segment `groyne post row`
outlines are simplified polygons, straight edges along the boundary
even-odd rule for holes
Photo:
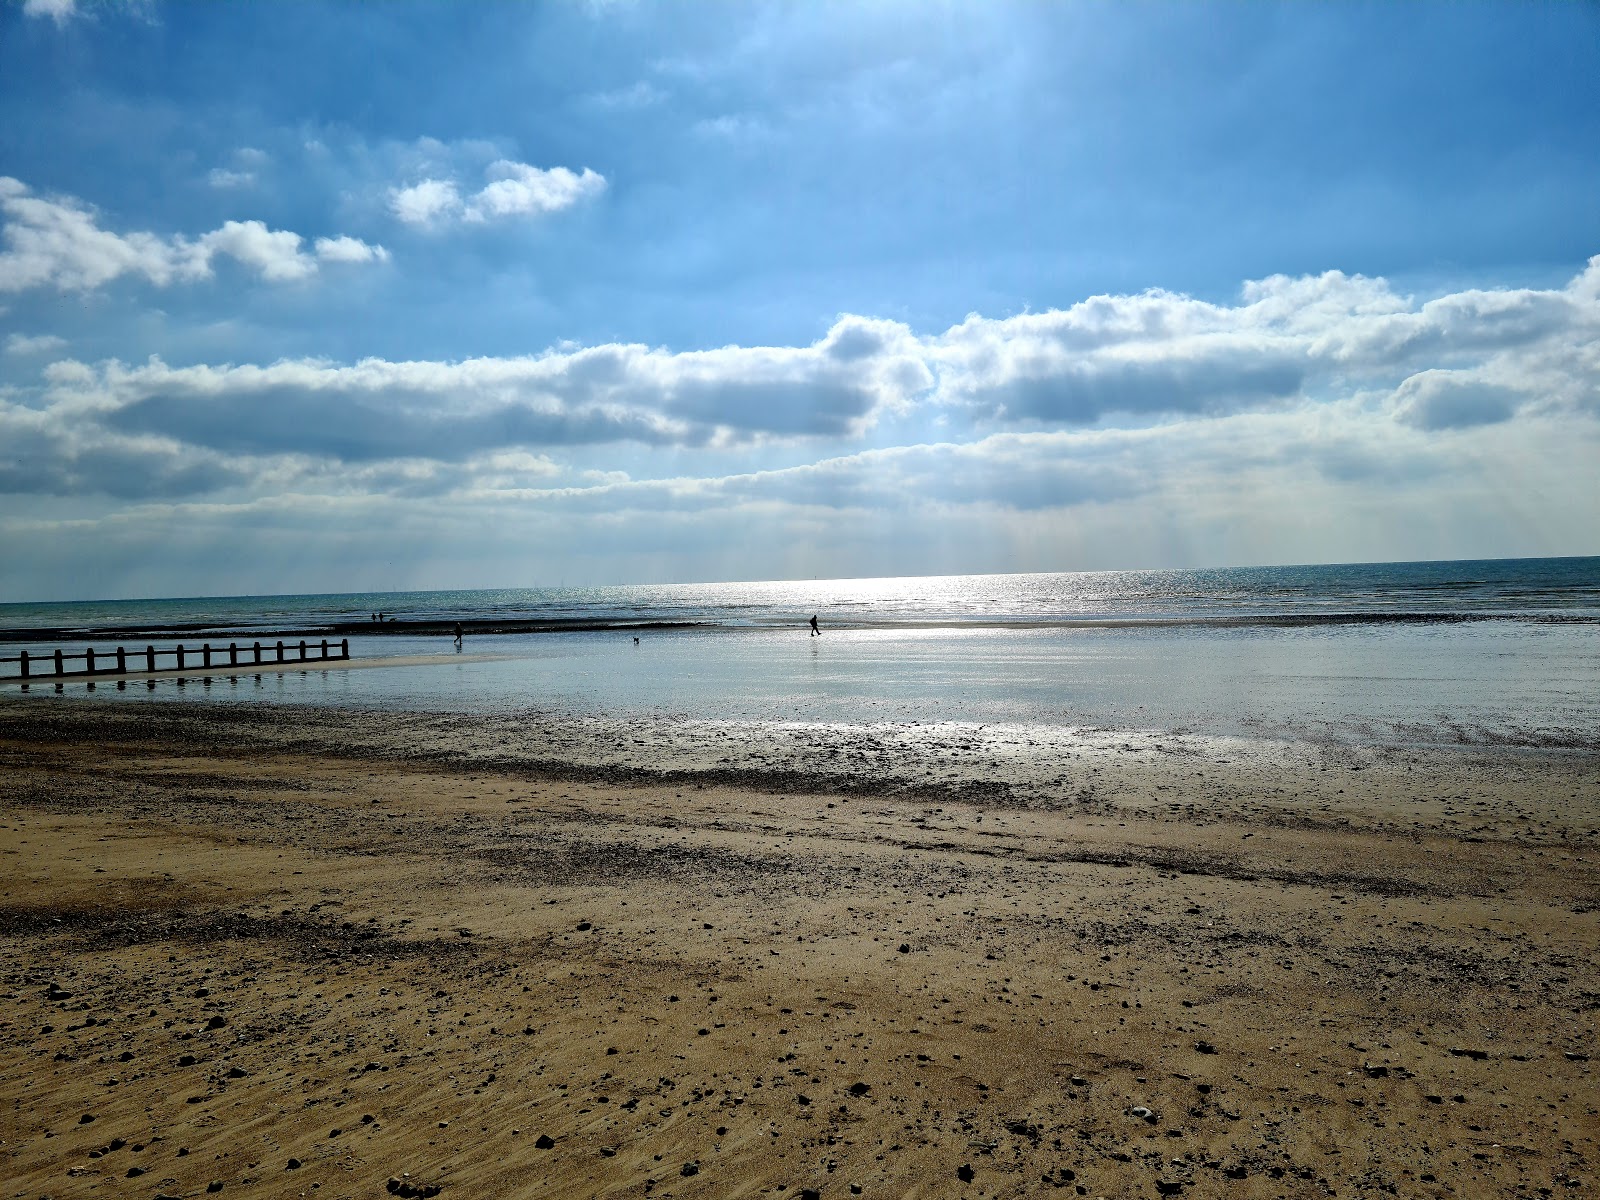
[[[335,642],[301,640],[297,643],[280,640],[264,647],[259,640],[243,648],[236,642],[214,648],[209,642],[192,650],[179,643],[176,647],[159,649],[152,645],[130,652],[124,647],[98,653],[91,647],[76,654],[57,649],[52,653],[33,655],[24,650],[18,656],[0,658],[0,663],[17,663],[18,673],[5,678],[24,680],[156,672],[163,669],[186,670],[192,658],[199,659],[193,665],[203,669],[275,664],[346,660],[350,659],[348,637]],[[83,669],[68,670],[66,663],[84,661]],[[158,661],[173,659],[173,667],[159,666]]]

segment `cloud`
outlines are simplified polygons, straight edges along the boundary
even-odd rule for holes
[[[409,187],[390,189],[390,206],[394,215],[407,224],[426,226],[460,212],[463,206],[457,187],[453,182],[445,180],[425,179]]]
[[[1455,292],[1419,303],[1380,281],[1334,274],[1248,283],[1235,303],[1215,303],[1167,292],[1092,297],[1069,308],[996,319],[974,316],[945,331],[919,335],[902,322],[845,314],[812,343],[680,351],[626,343],[568,347],[527,356],[438,361],[288,359],[264,365],[53,361],[0,436],[13,455],[6,478],[11,489],[119,488],[122,495],[214,488],[451,497],[577,512],[731,512],[746,504],[845,513],[910,512],[921,506],[1029,514],[1132,503],[1154,495],[1181,509],[1190,490],[1229,519],[1246,520],[1229,496],[1287,496],[1299,489],[1368,487],[1374,496],[1441,483],[1516,446],[1560,447],[1568,456],[1600,434],[1600,267],[1592,263],[1563,289]],[[231,254],[263,274],[291,278],[320,261],[378,262],[385,252],[353,239],[320,239],[311,247],[251,223],[234,223],[210,252]],[[640,478],[585,481],[584,469],[628,463]],[[699,463],[702,476],[651,480],[651,471],[682,460]],[[82,463],[105,464],[106,484],[96,484]]]
[[[41,18],[49,17],[60,27],[77,14],[76,0],[24,0],[23,11],[26,16]]]
[[[929,366],[940,378],[936,402],[998,424],[1089,424],[1110,419],[1234,411],[1340,398],[1367,389],[1390,393],[1394,414],[1419,428],[1437,429],[1500,419],[1530,397],[1566,410],[1595,407],[1594,343],[1600,338],[1600,303],[1594,294],[1595,261],[1563,289],[1463,290],[1421,303],[1395,293],[1385,281],[1333,272],[1298,278],[1275,276],[1243,285],[1239,304],[1216,304],[1165,291],[1091,298],[1069,308],[996,320],[973,316],[945,333],[924,340]]]
[[[602,476],[563,464],[558,455],[496,450],[448,463],[426,458],[345,464],[296,456],[235,456],[187,448],[156,438],[95,434],[93,446],[53,443],[76,457],[55,462],[50,445],[24,444],[0,404],[0,490],[27,489],[0,504],[0,533],[23,572],[5,577],[17,600],[53,587],[39,566],[51,563],[122,595],[194,590],[223,570],[241,591],[535,585],[554,572],[588,581],[832,576],[1291,561],[1585,552],[1600,494],[1597,427],[1525,415],[1504,426],[1460,430],[1447,440],[1380,418],[1358,402],[1326,408],[1191,417],[1147,428],[996,433],[975,441],[866,450],[775,470],[688,473],[665,478]],[[58,436],[74,421],[64,411],[48,418]]]
[[[348,236],[341,236],[336,238],[318,238],[315,243],[315,251],[319,259],[330,262],[350,263],[385,262],[389,257],[388,251],[380,245],[372,245]]]
[[[137,232],[122,236],[98,228],[93,213],[70,197],[56,202],[33,196],[25,185],[10,177],[0,177],[0,211],[8,219],[3,231],[8,249],[0,255],[0,291],[19,291],[38,286],[53,286],[63,291],[90,290],[124,274],[140,275],[161,287],[178,280],[200,278],[209,270],[206,254],[181,238],[163,239],[149,233]]]
[[[139,278],[159,287],[211,278],[217,257],[229,257],[271,283],[305,280],[317,272],[317,256],[305,254],[299,233],[270,229],[259,220],[231,221],[197,238],[164,237],[148,232],[116,233],[100,228],[94,211],[75,198],[46,199],[33,194],[29,188],[14,178],[0,176],[0,212],[5,218],[3,233],[6,249],[0,256],[0,293],[47,287],[66,292],[92,291],[126,275]],[[355,239],[339,238],[319,241],[318,254],[341,262],[355,261]],[[380,247],[369,247],[368,261],[386,256]],[[321,254],[321,241],[333,247],[331,254]]]
[[[5,352],[9,355],[23,356],[47,354],[64,348],[67,344],[65,338],[48,334],[29,336],[18,333],[11,333],[5,340]]]
[[[450,222],[479,223],[515,217],[538,217],[567,209],[606,190],[605,177],[585,167],[580,174],[564,167],[544,169],[500,158],[485,168],[486,184],[478,191],[464,198],[455,180],[429,177],[407,187],[389,189],[390,211],[406,224],[434,229]]]
[[[974,316],[929,342],[930,354],[940,370],[942,402],[976,410],[997,421],[1090,424],[1109,414],[1139,415],[1225,411],[1293,398],[1305,387],[1311,366],[1308,338],[1279,327],[1249,306],[1230,308],[1156,290],[1135,296],[1098,296],[1066,309],[995,320]]]
[[[459,363],[368,360],[347,367],[303,359],[264,366],[170,367],[156,359],[142,366],[56,364],[49,393],[57,402],[76,402],[107,426],[239,453],[301,453],[357,462],[415,456],[454,461],[495,449],[562,447],[626,441],[644,445],[727,446],[777,439],[851,437],[865,430],[885,411],[902,409],[932,381],[905,326],[850,318],[810,347],[737,347],[682,353],[618,344],[524,358],[467,360]],[[871,355],[839,350],[865,340],[871,341]]]
[[[47,497],[108,496],[122,501],[212,494],[255,475],[250,465],[168,439],[142,436],[128,437],[76,419],[70,411],[36,411],[0,401],[0,495],[29,495]]]
[[[507,160],[500,160],[490,166],[488,173],[491,180],[466,206],[466,220],[479,220],[526,215],[537,216],[562,210],[603,191],[607,183],[602,176],[586,167],[580,175],[564,167],[543,170]]]
[[[290,281],[303,279],[316,272],[316,260],[300,251],[302,238],[294,232],[269,230],[262,221],[228,221],[219,229],[200,237],[198,244],[207,254],[207,264],[214,253],[226,254],[241,263],[258,271],[264,279],[271,281]]]
[[[1397,419],[1416,428],[1430,431],[1464,428],[1507,421],[1526,397],[1516,389],[1484,381],[1467,372],[1440,370],[1428,370],[1408,377],[1396,390],[1394,397]]]

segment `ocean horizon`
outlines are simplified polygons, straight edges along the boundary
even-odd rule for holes
[[[880,625],[952,622],[1090,622],[1100,620],[1158,621],[1408,615],[1445,619],[1487,615],[1600,621],[1600,556],[1565,557],[880,577],[687,583],[196,596],[0,603],[0,636],[30,629],[99,631],[131,626],[246,633],[259,628],[358,622],[380,612],[401,622],[499,619],[579,623],[657,621],[753,627],[792,624],[797,614],[826,610],[831,623]]]

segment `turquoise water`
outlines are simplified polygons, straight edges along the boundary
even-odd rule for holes
[[[68,606],[7,606],[0,619],[10,625],[59,622],[66,607],[86,624],[206,622],[223,631],[303,624],[382,607],[401,618],[500,615],[579,620],[694,620],[698,627],[631,631],[614,629],[469,636],[460,659],[445,636],[353,636],[354,659],[445,653],[449,662],[368,670],[311,666],[244,676],[101,683],[34,684],[27,697],[118,701],[257,702],[492,714],[573,713],[739,721],[895,722],[956,721],[1343,739],[1386,744],[1488,744],[1600,751],[1600,558],[1221,571],[966,577],[559,590],[147,601]],[[824,635],[809,637],[802,620],[819,612]],[[107,651],[117,643],[104,635],[87,643]]]

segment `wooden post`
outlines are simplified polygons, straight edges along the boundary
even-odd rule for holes
[[[86,648],[86,653],[85,657],[86,663],[86,674],[93,676],[95,669],[95,652],[92,646]]]
[[[63,660],[63,652],[58,648],[54,653],[54,661],[55,673],[58,677],[62,675],[64,671]]]
[[[185,666],[185,647],[180,643],[176,648],[176,665],[178,670],[183,670]]]
[[[237,644],[230,641],[229,648],[229,666],[237,666]]]
[[[260,642],[256,641],[253,645],[254,659],[254,664],[260,664],[262,660],[262,647]]]
[[[156,652],[153,645],[147,645],[146,653],[147,661],[147,670],[153,673],[156,669]]]
[[[203,666],[209,668],[211,664],[211,649],[208,642],[203,644],[202,651],[202,658]]]
[[[348,659],[349,655],[348,639],[347,637],[341,640],[341,658]]]
[[[300,662],[304,662],[307,658],[307,647],[306,642],[303,638],[299,643]]]
[[[284,660],[284,644],[282,640],[276,642],[277,662],[282,663]]]
[[[22,650],[20,654],[20,677],[26,679],[30,677],[30,666],[29,655],[26,650]]]
[[[125,674],[127,670],[126,659],[126,651],[124,647],[120,646],[116,649],[117,669],[118,674]]]
[[[328,643],[326,639],[323,639],[321,643],[321,657],[325,662],[328,658]]]

